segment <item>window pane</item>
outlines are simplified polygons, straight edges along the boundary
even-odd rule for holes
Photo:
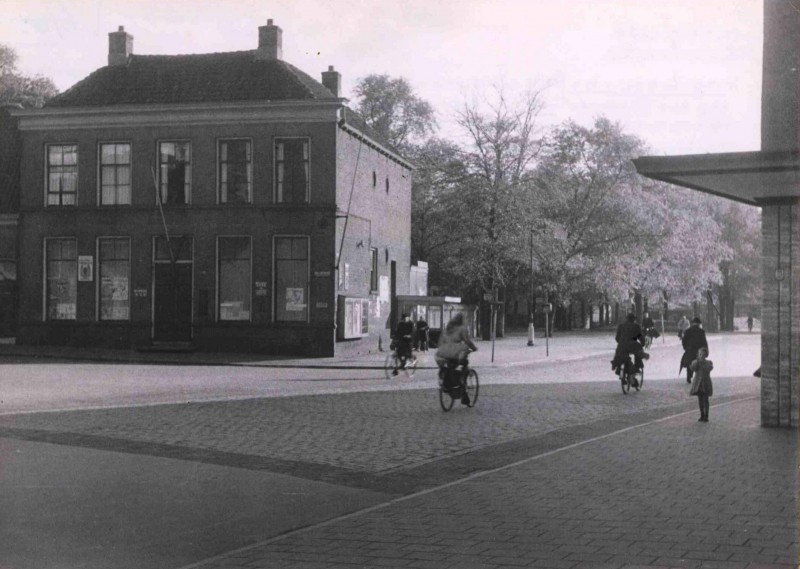
[[[47,240],[46,244],[47,266],[47,318],[53,320],[74,320],[76,316],[77,282],[77,263],[75,240]]]
[[[52,166],[55,165],[63,165],[62,150],[62,146],[48,146],[48,164]]]
[[[235,141],[224,141],[220,143],[220,202],[225,203],[249,203],[250,199],[251,177],[251,163],[250,142],[245,140],[237,140]]]
[[[160,146],[160,173],[161,177],[160,182],[161,197],[162,203],[171,204],[190,204],[191,185],[190,142],[162,142]]]
[[[100,239],[100,320],[128,320],[130,316],[129,311],[129,239]]]
[[[250,264],[250,239],[246,237],[219,238],[220,259],[219,264],[219,303],[219,320],[250,320],[250,293],[251,287]]]
[[[63,165],[77,165],[77,146],[63,146]]]
[[[308,315],[308,266],[307,253],[308,237],[300,238],[282,238],[276,239],[275,247],[276,267],[275,281],[276,299],[275,315],[277,321],[307,321]],[[297,252],[299,258],[292,256]],[[298,254],[302,250],[302,255]]]
[[[115,145],[111,144],[102,144],[101,147],[101,164],[114,164],[116,160],[116,152]]]
[[[277,201],[284,203],[306,203],[308,199],[308,162],[309,148],[307,139],[283,139],[276,143],[276,185]]]

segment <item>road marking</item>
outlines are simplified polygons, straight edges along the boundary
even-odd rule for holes
[[[228,558],[231,554],[237,554],[252,550],[287,538],[306,533],[346,520],[383,509],[404,502],[500,472],[555,455],[555,454],[570,450],[618,435],[632,430],[646,427],[671,420],[685,415],[696,414],[696,410],[691,410],[634,425],[578,442],[574,443],[495,468],[473,473],[463,478],[407,495],[392,499],[386,502],[335,517],[325,521],[289,531],[265,540],[239,548],[178,568],[179,569],[198,569],[209,563]],[[760,399],[760,396],[751,396],[711,405],[716,408]]]

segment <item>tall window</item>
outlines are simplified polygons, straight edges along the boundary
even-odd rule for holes
[[[218,271],[219,287],[219,321],[226,321],[249,320],[251,311],[251,237],[219,237],[218,241],[219,259]]]
[[[159,149],[160,171],[160,182],[159,186],[161,203],[166,204],[189,204],[191,200],[191,142],[161,142]]]
[[[249,140],[224,140],[219,142],[219,181],[220,203],[247,203],[251,202],[252,169],[251,144]]]
[[[276,174],[276,202],[281,203],[307,203],[309,199],[309,139],[298,138],[296,139],[277,139],[275,148]]]
[[[304,322],[308,320],[308,252],[309,242],[308,237],[276,237],[275,242],[275,317],[276,321],[299,321]]]
[[[377,248],[371,248],[370,251],[371,260],[370,271],[370,291],[378,291],[378,252]]]
[[[77,255],[75,239],[46,239],[46,296],[46,317],[50,320],[76,320],[77,283]]]
[[[126,205],[131,203],[131,162],[130,143],[109,143],[100,145],[100,173],[101,195],[101,205]]]
[[[99,238],[100,315],[100,320],[128,320],[130,316],[129,286],[130,270],[130,242],[128,238]]]
[[[47,205],[76,205],[76,201],[78,174],[78,162],[77,145],[47,145]]]

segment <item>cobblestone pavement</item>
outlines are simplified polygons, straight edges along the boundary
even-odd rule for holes
[[[797,567],[796,466],[796,431],[760,429],[757,398],[712,407],[710,424],[697,423],[692,412],[587,441],[372,508],[193,565],[196,569],[273,568],[297,569],[373,567],[544,568],[668,568],[760,569]]]

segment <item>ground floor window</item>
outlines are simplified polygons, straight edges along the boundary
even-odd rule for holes
[[[99,255],[99,281],[100,293],[99,312],[100,320],[128,320],[130,316],[129,288],[130,268],[130,242],[128,238],[100,238],[98,243]]]
[[[46,318],[50,320],[76,320],[77,289],[77,248],[75,239],[47,239],[45,244],[46,254]]]
[[[251,237],[218,237],[218,263],[219,303],[218,312],[220,321],[245,321],[250,320],[251,288]]]
[[[284,237],[276,237],[274,242],[275,254],[275,320],[281,322],[306,322],[308,318],[309,238],[304,236],[288,236]]]

